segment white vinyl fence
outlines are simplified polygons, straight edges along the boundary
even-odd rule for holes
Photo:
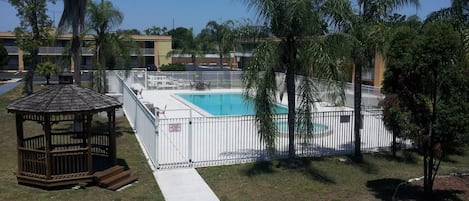
[[[172,168],[194,166],[208,166],[250,162],[269,159],[266,149],[257,132],[257,125],[254,116],[226,116],[224,117],[205,117],[183,118],[157,119],[159,143],[159,168]],[[313,132],[313,136],[306,136],[297,133],[295,141],[296,155],[304,157],[313,157],[353,153],[354,148],[353,125],[353,111],[335,112],[318,112],[314,114],[314,122],[326,129]],[[381,114],[377,112],[364,114],[364,126],[362,130],[362,148],[364,152],[372,151],[387,150],[391,144],[392,136],[384,127]],[[279,132],[275,143],[276,149],[275,158],[287,158],[288,152],[287,115],[277,115],[275,119]]]
[[[125,83],[122,77],[116,80],[117,74],[108,74],[110,82],[122,95],[124,104],[123,108],[128,119],[151,162],[156,169],[187,167],[195,167],[221,165],[267,160],[268,156],[264,143],[260,138],[257,132],[258,127],[254,116],[193,117],[181,118],[160,118],[151,113]],[[318,126],[317,130],[313,130],[313,136],[297,134],[295,141],[297,155],[303,157],[311,157],[344,154],[352,154],[354,149],[353,122],[354,111],[335,111],[331,112],[318,112],[314,114],[314,121]],[[362,146],[363,152],[385,150],[389,149],[392,139],[392,134],[384,128],[381,110],[363,112],[363,126],[361,134]],[[276,149],[275,158],[286,158],[288,154],[287,115],[276,115],[275,119],[279,132],[275,143]]]

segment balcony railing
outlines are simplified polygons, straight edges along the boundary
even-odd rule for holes
[[[9,54],[18,54],[19,50],[17,46],[4,46],[8,53]]]
[[[154,48],[142,48],[140,49],[138,50],[140,51],[132,51],[129,53],[133,56],[137,56],[135,55],[141,54],[145,56],[152,55],[154,55]]]
[[[62,47],[40,47],[39,50],[39,54],[42,55],[60,55],[64,54],[66,48]],[[154,55],[154,48],[142,48],[138,51],[132,51],[129,53],[133,56],[138,56],[136,55],[141,54],[145,56],[150,56]],[[18,54],[20,49],[16,46],[5,46],[6,51],[7,50],[8,54]],[[94,52],[92,48],[86,47],[82,47],[82,52],[80,53],[84,56],[90,56],[94,55]],[[30,54],[27,52],[25,52],[25,54]]]

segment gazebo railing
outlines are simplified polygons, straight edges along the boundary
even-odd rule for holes
[[[108,157],[109,155],[109,150],[110,146],[109,141],[109,133],[93,133],[92,136],[92,153],[95,155],[100,155]]]
[[[81,149],[51,151],[50,155],[51,159],[50,168],[50,174],[53,179],[66,178],[66,177],[81,176],[89,172],[87,159],[88,155],[88,148],[79,148]],[[42,179],[47,179],[47,153],[42,150],[37,150],[21,147],[19,149],[20,160],[21,166],[18,174]]]
[[[19,172],[17,173],[33,177],[46,179],[46,152],[43,150],[39,150],[31,149],[23,147],[19,147],[18,150],[20,159],[19,162]]]
[[[51,160],[49,168],[47,168],[47,154],[45,150],[45,140],[43,135],[27,138],[23,140],[23,147],[18,147],[19,165],[18,174],[26,176],[41,179],[47,179],[48,172],[46,171],[50,170],[50,179],[59,179],[85,176],[90,172],[88,164],[88,151],[87,142],[81,137],[82,133],[74,132],[67,132],[65,133],[52,133],[51,137],[52,141],[50,155]],[[109,157],[109,133],[93,133],[91,140],[92,145],[91,150],[93,156],[100,156]]]
[[[40,136],[36,136],[24,139],[23,143],[24,143],[23,147],[27,148],[39,150],[43,150],[45,146],[44,142],[45,140],[43,135],[38,135]]]
[[[72,150],[56,151],[51,151],[51,177],[57,177],[61,178],[69,176],[75,176],[72,174],[77,174],[82,175],[88,172],[88,165],[87,161],[88,155],[88,148],[83,148],[79,149]]]

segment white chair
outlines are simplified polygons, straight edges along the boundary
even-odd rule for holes
[[[161,113],[166,119],[165,111],[166,113],[167,106],[166,104],[163,110],[158,107],[156,107],[156,115],[158,118]]]

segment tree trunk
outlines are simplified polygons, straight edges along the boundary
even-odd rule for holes
[[[223,54],[220,53],[219,55],[220,69],[223,70]]]
[[[23,92],[27,95],[31,95],[33,92],[33,83],[35,71],[38,63],[39,58],[38,53],[38,49],[31,51],[31,56],[32,60],[31,61],[31,65],[26,75],[25,84],[25,92]]]
[[[361,90],[362,80],[362,65],[361,64],[355,66],[354,88],[354,135],[355,139],[354,146],[354,160],[357,162],[361,162],[363,161],[363,157],[361,151],[361,132],[360,134],[362,124],[361,109],[361,98],[362,94]]]
[[[287,40],[287,45],[289,49],[288,52],[289,53],[286,64],[287,66],[286,76],[286,80],[288,100],[288,125],[289,147],[288,161],[290,169],[295,167],[294,160],[296,156],[295,149],[295,120],[296,106],[295,99],[296,101],[295,77],[295,73],[296,61],[295,63],[296,55],[295,42],[294,38],[290,37]]]
[[[434,156],[432,150],[433,138],[432,131],[431,130],[427,140],[424,145],[424,193],[426,197],[430,198],[433,191],[433,179]]]
[[[391,146],[392,150],[392,154],[394,158],[396,157],[397,149],[398,149],[397,144],[397,136],[400,135],[398,129],[393,129],[392,136],[393,136],[392,147]]]
[[[223,72],[224,71],[223,66],[223,54],[220,53],[219,56],[220,68]],[[223,74],[220,79],[220,82],[221,86],[224,86],[224,78],[225,74],[226,73],[222,72]]]
[[[74,76],[75,84],[78,84],[76,85],[81,86],[81,67],[80,54],[81,56],[80,47],[79,30],[79,26],[77,23],[73,23],[72,28],[73,29],[72,36],[72,48],[71,46],[72,61],[74,65]]]
[[[36,48],[30,52],[32,60],[31,65],[26,75],[26,79],[25,94],[29,95],[33,93],[33,80],[35,72],[36,69],[39,62],[39,58],[38,54],[39,52],[39,48]],[[32,15],[31,24],[33,36],[33,40],[36,41],[40,41],[41,39],[39,27],[38,22],[38,15],[37,11],[33,11]]]
[[[433,185],[436,174],[438,170],[438,166],[435,166],[434,160],[435,158],[435,151],[438,151],[433,149],[435,144],[435,135],[433,127],[435,125],[436,119],[437,103],[436,105],[437,97],[437,91],[438,91],[436,83],[438,79],[438,74],[434,68],[433,73],[433,82],[431,98],[432,100],[432,107],[431,118],[429,126],[429,138],[426,144],[425,149],[425,153],[428,153],[424,159],[424,160],[428,159],[428,162],[424,163],[424,170],[426,171],[424,175],[424,193],[429,199],[433,191]]]

